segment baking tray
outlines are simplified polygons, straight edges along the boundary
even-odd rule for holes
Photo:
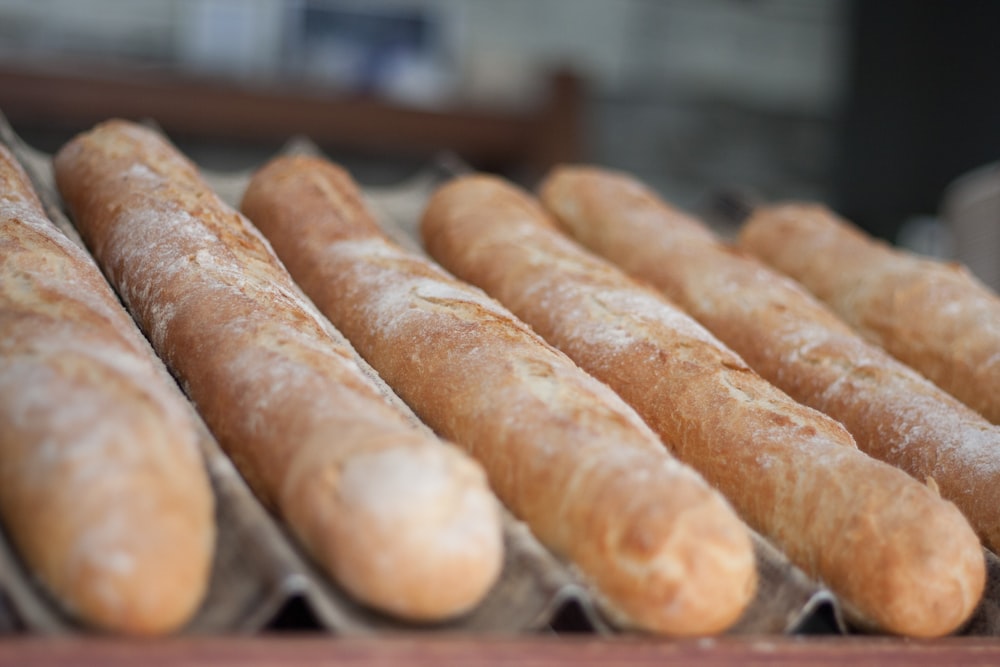
[[[607,622],[575,571],[552,556],[535,540],[525,525],[505,515],[506,555],[502,578],[482,604],[464,618],[452,622],[418,627],[397,621],[357,605],[314,567],[275,518],[259,504],[190,405],[200,429],[201,444],[217,499],[218,543],[208,595],[197,615],[181,634],[196,636],[228,634],[252,635],[277,631],[324,632],[345,636],[384,636],[402,632],[418,632],[422,635],[521,635],[585,633],[609,637],[623,634]],[[761,584],[754,601],[729,635],[792,636],[847,633],[838,602],[830,592],[789,563],[780,552],[757,534],[753,535]],[[60,612],[23,567],[0,530],[0,635],[73,635],[87,632]],[[425,202],[438,184],[468,168],[453,156],[441,155],[407,180],[389,187],[364,187],[365,197],[387,232],[403,245],[421,252],[416,229]],[[84,246],[64,211],[54,184],[50,156],[23,143],[0,114],[0,140],[10,147],[29,173],[53,221],[69,238]],[[990,582],[983,602],[963,633],[996,636],[1000,622],[1000,561],[988,553]],[[230,172],[203,170],[205,178],[227,203],[237,205],[251,173],[250,169]],[[416,418],[359,356],[358,362],[379,386],[388,400],[416,423]],[[281,153],[319,153],[307,139],[292,139]],[[156,360],[162,375],[173,382],[164,366]]]

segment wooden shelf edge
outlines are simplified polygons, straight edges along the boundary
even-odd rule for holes
[[[569,72],[553,72],[546,98],[535,108],[516,113],[467,108],[448,108],[434,111],[400,106],[372,97],[336,95],[321,87],[298,84],[263,83],[253,84],[195,77],[165,70],[115,66],[85,69],[70,63],[27,64],[0,61],[0,107],[14,127],[24,124],[61,127],[79,131],[108,118],[153,119],[168,132],[200,137],[246,141],[281,141],[300,133],[321,144],[404,153],[433,153],[448,149],[471,161],[527,164],[538,168],[579,158],[582,84]]]
[[[954,638],[926,641],[873,637],[771,637],[676,640],[644,639],[611,639],[579,636],[563,637],[493,637],[404,635],[364,638],[281,636],[266,637],[186,638],[152,641],[87,638],[58,639],[18,638],[0,641],[0,666],[31,665],[35,667],[94,664],[111,666],[141,664],[145,667],[228,665],[263,667],[328,664],[360,667],[401,663],[418,667],[516,665],[520,667],[612,665],[644,666],[705,665],[851,665],[855,667],[901,665],[912,667],[947,664],[978,665],[1000,664],[1000,640],[980,638]]]

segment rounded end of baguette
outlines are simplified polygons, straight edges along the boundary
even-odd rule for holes
[[[31,538],[19,540],[19,548],[66,611],[89,627],[116,635],[157,636],[174,632],[191,619],[204,597],[210,576],[215,539],[213,502],[207,478],[199,485],[197,470],[180,484],[166,484],[163,470],[148,469],[133,475],[118,475],[71,498],[56,499],[51,497],[37,503],[31,519],[36,529]]]
[[[749,532],[727,503],[692,473],[692,478],[681,476],[672,480],[672,501],[654,497],[620,518],[623,528],[610,546],[618,555],[614,569],[604,568],[589,573],[600,591],[602,607],[616,624],[650,632],[678,637],[714,635],[723,632],[737,621],[753,599],[757,586],[756,560]]]
[[[649,198],[651,194],[647,187],[635,178],[622,172],[588,165],[562,164],[555,167],[548,173],[537,189],[538,197],[560,227],[585,246],[596,247],[603,245],[602,238],[605,234],[617,234],[617,225],[592,225],[587,222],[591,217],[599,215],[600,192],[611,189],[613,193],[612,200],[619,206],[622,198]],[[665,208],[671,208],[664,202],[658,202]]]
[[[752,544],[746,528],[720,499],[687,513],[679,524],[675,535],[651,568],[647,582],[649,594],[629,615],[645,629],[674,636],[701,636],[719,634],[735,624],[752,600],[757,588],[757,573]]]
[[[488,488],[482,469],[458,450],[415,433],[395,438],[392,443],[356,452],[336,465],[317,468],[318,475],[301,480],[297,498],[285,511],[305,512],[312,518],[291,522],[307,529],[299,533],[316,558],[350,594],[363,603],[388,614],[414,622],[438,622],[464,614],[480,603],[498,578],[503,564],[503,540],[499,504]]]
[[[971,527],[954,505],[939,498],[930,490],[918,484],[913,484],[901,493],[888,511],[897,517],[888,516],[877,536],[867,540],[866,552],[875,557],[874,563],[855,563],[857,573],[867,570],[874,572],[863,585],[858,577],[858,591],[843,596],[854,601],[844,603],[849,617],[860,626],[909,637],[926,638],[945,636],[959,629],[970,617],[976,608],[984,591],[986,575],[985,559],[980,542]]]
[[[177,630],[191,618],[202,601],[208,585],[215,544],[215,521],[213,495],[206,471],[192,435],[177,424],[173,425],[181,435],[165,431],[163,420],[151,419],[140,403],[125,420],[108,418],[90,432],[76,435],[77,440],[36,459],[34,471],[45,470],[45,484],[27,482],[8,496],[12,501],[5,514],[10,534],[22,557],[61,606],[70,615],[86,626],[109,633],[140,636],[163,635]],[[92,409],[95,414],[106,415],[111,400]]]
[[[73,591],[62,596],[72,611],[93,627],[110,633],[142,637],[161,636],[175,632],[185,625],[197,611],[204,597],[210,574],[214,535],[201,521],[192,521],[192,517],[177,514],[158,516],[149,520],[156,525],[148,539],[136,542],[131,549],[125,550],[108,545],[99,558],[88,560],[75,569],[70,585]]]

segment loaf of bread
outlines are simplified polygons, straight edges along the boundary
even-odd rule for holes
[[[479,290],[452,278],[431,262],[390,242],[367,211],[350,176],[333,164],[314,158],[279,158],[253,176],[241,208],[259,226],[302,287],[379,372],[430,426],[461,444],[482,462],[497,494],[553,552],[575,564],[617,621],[651,631],[682,635],[719,632],[735,621],[752,597],[756,576],[747,530],[728,506],[697,474],[668,455],[657,438],[621,399],[539,338],[529,328]]]
[[[996,424],[1000,424],[1000,298],[958,264],[948,264],[902,251],[874,239],[820,205],[786,204],[758,208],[740,231],[740,245],[776,269],[796,279],[868,339],[876,343]]]
[[[454,274],[485,289],[586,370],[607,383],[631,404],[681,460],[690,464],[726,495],[749,524],[771,539],[801,568],[826,582],[861,623],[886,631],[915,636],[938,636],[952,631],[970,616],[982,593],[985,574],[983,555],[975,535],[956,508],[907,475],[858,451],[846,429],[832,419],[795,401],[753,372],[745,362],[693,319],[657,293],[563,236],[539,204],[525,193],[493,176],[471,176],[454,180],[433,195],[422,221],[423,240],[429,252]]]
[[[987,547],[1000,550],[1000,429],[879,348],[863,339],[800,285],[720,241],[699,221],[671,207],[630,177],[596,169],[562,167],[547,179],[541,193],[545,203],[579,241],[660,289],[740,355],[756,371],[797,400],[822,411],[843,423],[864,452],[905,470],[921,482],[932,478],[944,496],[958,505]]]
[[[279,513],[312,556],[356,599],[402,618],[428,622],[466,612],[483,597],[497,577],[503,560],[499,508],[479,467],[460,450],[421,431],[387,403],[354,361],[352,349],[334,340],[331,327],[300,292],[258,231],[210,190],[193,166],[155,132],[126,122],[112,120],[72,140],[55,156],[56,181],[87,243],[160,355],[175,373],[223,447],[262,501]]]
[[[155,366],[152,354],[89,256],[70,241],[49,221],[26,176],[9,152],[0,145],[0,488],[0,518],[26,565],[67,613],[89,626],[115,633],[154,635],[178,630],[197,610],[207,586],[215,543],[214,502],[195,429],[181,394]]]

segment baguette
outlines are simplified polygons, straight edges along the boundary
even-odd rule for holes
[[[454,274],[484,288],[585,369],[620,393],[660,435],[667,446],[725,494],[749,524],[771,539],[801,568],[826,582],[862,624],[902,635],[937,636],[951,632],[969,617],[984,590],[985,566],[977,538],[956,508],[907,475],[858,451],[847,431],[836,421],[794,401],[752,371],[743,360],[685,313],[657,293],[564,237],[533,198],[495,177],[469,176],[452,181],[433,196],[422,220],[423,239],[430,253]]]
[[[353,342],[362,354],[430,426],[464,446],[483,463],[496,493],[556,555],[574,562],[617,622],[655,632],[684,635],[717,633],[734,622],[751,599],[757,579],[748,532],[728,506],[697,474],[668,455],[654,434],[612,391],[586,374],[481,291],[456,280],[429,261],[390,242],[367,211],[349,174],[326,161],[300,157],[273,160],[252,178],[241,207],[262,230],[307,293]]]
[[[26,175],[8,151],[0,146],[0,351],[0,517],[25,564],[66,612],[92,628],[133,635],[157,635],[177,630],[193,615],[206,591],[215,543],[214,502],[195,429],[178,390],[158,373],[147,346],[89,256],[68,239],[49,221]]]
[[[761,207],[755,211],[740,232],[739,245],[773,267],[797,280],[864,336],[996,424],[1000,424],[1000,298],[959,264],[947,264],[896,249],[872,238],[820,205],[789,204]]]
[[[933,479],[943,496],[956,504],[988,547],[1000,550],[1000,429],[876,346],[863,339],[798,284],[769,269],[755,258],[721,243],[706,226],[669,206],[629,177],[595,169],[564,168],[557,171],[544,183],[542,198],[578,240],[660,289],[745,359],[754,370],[799,401],[823,411],[844,424],[865,452],[898,467],[920,480]]]
[[[152,130],[114,120],[72,140],[54,158],[58,184],[86,241],[159,353],[180,380],[215,435],[260,499],[283,518],[311,555],[356,599],[385,612],[414,621],[434,621],[465,612],[482,598],[500,573],[502,550],[499,508],[479,467],[454,446],[447,446],[420,430],[389,405],[357,365],[347,344],[335,342],[333,329],[297,289],[267,243],[243,217],[222,202],[201,179],[195,167]]]

